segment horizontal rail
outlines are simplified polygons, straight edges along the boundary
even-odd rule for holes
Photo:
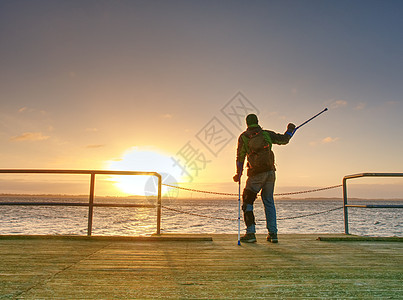
[[[350,205],[346,205],[346,207],[350,207],[363,208],[403,208],[403,205],[354,205],[348,204]]]
[[[32,206],[64,206],[87,207],[89,208],[88,219],[88,226],[87,235],[91,236],[92,232],[93,214],[93,207],[129,207],[157,208],[157,234],[160,234],[161,230],[161,192],[162,178],[160,174],[156,172],[132,171],[122,171],[100,170],[70,170],[62,169],[64,170],[50,169],[0,169],[0,174],[61,174],[84,175],[90,175],[90,184],[89,203],[71,202],[0,202],[0,205],[9,205]],[[94,203],[95,185],[95,175],[137,175],[156,176],[158,179],[157,205],[139,204],[113,203]]]
[[[156,172],[131,171],[123,171],[101,170],[67,170],[47,169],[0,169],[0,173],[12,173],[19,174],[23,173],[32,174],[76,174],[78,175],[83,174],[92,175],[90,174],[107,175],[139,175],[160,176],[160,174]]]
[[[70,206],[89,207],[90,205],[89,203],[67,202],[0,202],[0,206],[4,205],[5,206]],[[129,207],[150,208],[156,208],[157,206],[158,205],[138,204],[133,204],[113,203],[93,203],[92,206],[97,207]]]
[[[356,178],[367,177],[403,177],[403,173],[372,173],[369,172],[365,173],[361,173],[343,176],[343,200],[344,216],[345,234],[349,234],[348,215],[348,208],[350,207],[361,208],[403,208],[403,205],[372,205],[374,204],[368,205],[364,204],[360,205],[356,205],[348,204],[347,189],[347,180]]]
[[[343,181],[349,179],[364,177],[403,177],[403,173],[372,173],[366,172],[368,173],[361,173],[349,175],[344,176]]]

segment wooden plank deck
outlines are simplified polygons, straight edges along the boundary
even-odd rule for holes
[[[318,241],[317,237],[339,237],[343,235],[291,235],[279,235],[279,244],[266,243],[264,235],[258,235],[258,243],[238,246],[236,235],[211,235],[212,240],[203,236],[177,236],[171,239],[92,238],[15,238],[0,236],[0,299],[153,299],[160,298],[183,299],[244,299],[297,298],[342,299],[351,298],[372,299],[403,299],[403,243],[384,240],[378,241]]]

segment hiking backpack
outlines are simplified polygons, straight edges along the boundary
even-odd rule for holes
[[[263,130],[259,130],[258,132],[247,134],[243,138],[244,143],[246,147],[248,164],[248,175],[250,171],[250,173],[255,174],[271,170],[274,170],[274,155],[271,149],[272,142],[270,137],[268,133]]]

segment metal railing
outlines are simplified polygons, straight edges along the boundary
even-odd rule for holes
[[[360,173],[358,174],[348,175],[343,178],[343,196],[344,220],[345,234],[349,234],[348,213],[348,208],[350,207],[361,208],[403,208],[403,205],[384,205],[386,204],[378,205],[372,205],[374,204],[367,205],[363,204],[365,205],[348,204],[347,189],[347,180],[350,179],[365,177],[403,177],[403,173]]]
[[[160,174],[156,172],[125,171],[94,170],[56,170],[34,169],[0,169],[0,173],[13,174],[19,173],[28,174],[59,174],[90,175],[90,184],[89,199],[88,203],[66,202],[0,202],[0,205],[36,206],[83,206],[89,208],[88,219],[88,224],[87,235],[91,236],[92,232],[93,216],[93,211],[94,207],[132,207],[155,208],[157,209],[157,234],[161,234],[161,191],[162,179]],[[139,175],[156,176],[158,179],[158,186],[157,203],[156,205],[148,204],[134,204],[112,203],[98,203],[94,202],[95,184],[95,175]]]

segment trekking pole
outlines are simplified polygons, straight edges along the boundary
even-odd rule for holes
[[[240,224],[241,222],[240,223],[241,211],[240,213],[241,209],[241,202],[240,198],[241,190],[241,177],[239,178],[238,195],[238,245],[241,245],[240,240]]]
[[[303,123],[295,128],[294,131],[293,131],[291,136],[294,135],[294,134],[296,131],[298,129],[315,118],[324,112],[328,110],[326,107],[325,109],[320,112]]]

